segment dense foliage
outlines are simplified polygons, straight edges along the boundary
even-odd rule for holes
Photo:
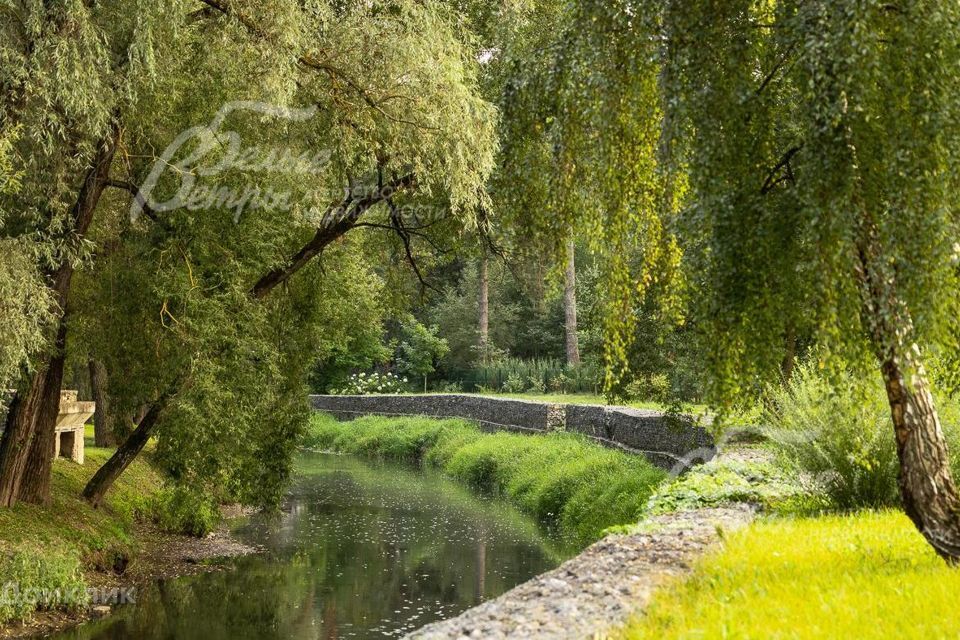
[[[901,501],[912,519],[944,557],[960,558],[960,494],[953,480],[938,406],[945,402],[924,368],[935,356],[944,392],[959,378],[960,280],[956,195],[960,182],[960,6],[945,0],[692,0],[476,1],[412,0],[178,0],[164,3],[62,1],[0,4],[0,388],[17,388],[0,443],[0,505],[51,501],[50,458],[59,388],[89,370],[117,451],[83,491],[94,506],[152,438],[158,463],[183,495],[275,505],[281,494],[296,442],[308,422],[307,391],[343,390],[362,373],[428,389],[535,393],[603,390],[610,400],[709,401],[724,415],[765,395],[785,429],[810,431],[829,406],[842,417],[842,429],[814,428],[839,478],[856,476],[851,503],[889,504],[895,452]],[[813,414],[804,408],[824,396],[807,368],[794,390],[778,390],[807,352],[821,361],[824,384],[845,385],[848,371],[880,370],[895,437],[858,448],[858,438],[880,424],[882,397],[859,406],[827,398]]]
[[[863,278],[876,268],[897,308],[882,309],[876,301],[871,309],[899,325],[898,343],[950,347],[956,320],[956,206],[958,97],[950,88],[960,72],[955,5],[936,2],[856,2],[674,3],[665,16],[669,63],[665,72],[672,95],[671,140],[689,173],[694,200],[684,213],[684,234],[693,241],[688,256],[696,272],[698,318],[717,345],[710,362],[723,396],[735,395],[756,377],[766,379],[779,368],[790,338],[816,327],[819,343],[854,360],[877,353],[874,321],[864,307]],[[874,266],[860,264],[863,259],[882,261]]]
[[[495,149],[493,107],[481,97],[470,37],[459,29],[456,14],[440,2],[340,3],[211,2],[144,5],[128,2],[3,5],[0,27],[0,188],[0,288],[5,334],[0,345],[0,383],[13,382],[25,398],[63,370],[64,348],[72,361],[96,359],[110,372],[109,391],[121,438],[155,406],[160,462],[177,481],[249,502],[275,502],[288,472],[292,446],[306,419],[306,375],[315,363],[341,355],[359,362],[376,354],[383,314],[382,280],[369,261],[379,251],[357,240],[330,249],[322,267],[309,260],[353,227],[364,214],[409,241],[401,215],[413,226],[426,213],[439,236],[473,224]],[[20,406],[6,435],[40,443],[50,427],[46,418]],[[4,451],[0,472],[15,493],[19,467]],[[40,485],[22,496],[44,500],[43,464],[38,463]],[[306,167],[279,161],[286,157],[314,160]]]

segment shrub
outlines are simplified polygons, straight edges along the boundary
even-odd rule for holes
[[[513,385],[508,389],[508,383],[512,378],[521,381],[537,380],[546,387],[548,380],[553,390],[554,380],[559,379],[562,383],[562,392],[597,393],[603,376],[602,368],[593,364],[587,363],[572,367],[566,365],[561,359],[539,358],[531,359],[505,358],[488,364],[482,364],[467,372],[462,372],[464,378],[468,381],[467,388],[483,388],[510,393],[519,393],[524,391],[523,385]]]
[[[538,377],[532,377],[528,379],[528,385],[527,392],[535,394],[541,394],[545,393],[546,386],[542,378]]]
[[[164,488],[154,496],[150,505],[152,519],[162,530],[172,533],[203,537],[210,533],[220,522],[221,514],[216,500],[193,489],[180,486]]]
[[[463,392],[463,386],[461,382],[457,381],[446,381],[448,382],[443,382],[438,385],[437,390],[441,393],[446,393],[457,394]]]
[[[383,394],[395,394],[402,393],[409,379],[399,377],[389,372],[385,374],[373,373],[369,374],[363,373],[351,375],[344,386],[338,389],[330,390],[333,395],[360,395]]]
[[[571,382],[570,378],[564,373],[560,372],[550,379],[549,386],[552,393],[568,393]]]
[[[665,374],[659,373],[649,376],[648,383],[648,389],[649,399],[658,402],[667,402],[671,391],[669,377]]]
[[[733,503],[749,503],[783,511],[795,509],[803,498],[801,487],[797,486],[791,477],[772,461],[717,457],[702,465],[695,467],[672,481],[661,486],[647,505],[649,512],[654,515],[658,514],[715,507]]]
[[[781,454],[825,500],[825,506],[844,510],[857,508],[894,506],[899,504],[897,480],[898,464],[888,403],[879,378],[845,373],[832,382],[821,375],[813,363],[799,365],[788,387],[771,389],[765,431]],[[938,403],[945,432],[954,452],[958,450],[956,403],[943,397]],[[954,454],[954,473],[958,471]]]
[[[506,393],[523,393],[525,386],[522,379],[519,374],[511,373],[502,385],[502,391]]]
[[[634,377],[623,389],[623,399],[630,401],[649,401],[661,403],[665,403],[670,400],[671,392],[671,383],[667,374],[660,373],[647,376]]]

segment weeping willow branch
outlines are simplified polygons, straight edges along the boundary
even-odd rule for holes
[[[778,185],[788,181],[793,182],[795,179],[792,168],[791,162],[795,155],[802,150],[803,145],[801,144],[790,148],[770,171],[767,176],[761,189],[761,194],[765,195],[774,189]],[[787,172],[780,176],[780,173],[785,170]]]
[[[387,200],[399,191],[411,188],[416,184],[415,175],[411,173],[396,179],[374,192],[355,201],[353,193],[347,195],[344,200],[328,209],[324,216],[324,223],[316,232],[313,238],[304,245],[289,259],[285,265],[272,270],[263,276],[251,290],[251,296],[255,299],[262,299],[274,288],[287,280],[305,266],[329,244],[355,226],[362,215],[372,207]]]

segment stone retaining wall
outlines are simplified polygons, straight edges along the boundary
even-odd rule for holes
[[[505,430],[521,432],[543,432],[562,430],[580,433],[604,445],[644,455],[653,463],[662,468],[681,471],[693,464],[711,459],[715,454],[713,439],[706,430],[683,417],[668,416],[658,411],[592,405],[554,404],[523,400],[495,398],[469,395],[438,394],[434,395],[333,396],[311,396],[313,409],[331,414],[339,420],[348,420],[365,415],[404,416],[416,415],[441,418],[462,418],[477,422],[486,431]]]

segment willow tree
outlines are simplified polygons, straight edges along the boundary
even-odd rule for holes
[[[775,372],[783,356],[783,337],[798,326],[810,328],[827,353],[840,360],[874,361],[887,391],[900,463],[899,483],[905,511],[935,550],[950,562],[960,559],[960,499],[949,470],[947,449],[923,361],[931,352],[955,353],[958,310],[958,176],[960,117],[960,6],[951,1],[791,0],[775,2],[687,0],[669,4],[663,25],[667,48],[667,95],[678,158],[688,169],[693,192],[686,225],[700,320],[711,345],[715,397],[729,400],[740,392],[745,382]]]
[[[0,324],[4,329],[0,335],[0,389],[7,389],[17,378],[23,368],[29,366],[31,357],[45,346],[45,327],[51,321],[53,303],[32,253],[29,243],[19,239],[0,238]],[[11,155],[15,131],[8,131],[6,137],[0,136],[0,194],[10,195],[17,190],[22,179],[22,171],[15,167]],[[3,396],[0,400],[0,412],[9,399]],[[0,207],[0,225],[5,220],[4,210]]]
[[[212,369],[191,376],[196,352],[207,362],[243,348],[246,334],[239,329],[225,346],[216,346],[217,307],[239,323],[245,313],[254,313],[256,327],[269,326],[269,293],[283,289],[326,248],[378,208],[387,226],[409,240],[402,209],[404,193],[427,193],[468,222],[493,154],[492,108],[477,96],[474,64],[449,12],[439,2],[316,3],[213,0],[144,4],[130,1],[76,2],[4,4],[0,26],[0,140],[11,140],[19,184],[2,195],[2,239],[26,245],[48,294],[54,327],[46,334],[48,348],[21,379],[0,445],[0,504],[9,505],[19,499],[42,502],[48,497],[53,430],[63,372],[77,268],[88,270],[87,289],[99,288],[97,261],[126,260],[143,277],[155,266],[157,280],[141,279],[140,296],[153,294],[160,326],[124,322],[141,315],[119,304],[113,321],[115,346],[124,347],[124,332],[158,338],[154,349],[172,368],[145,381],[140,394],[149,407],[132,441],[121,444],[122,460],[109,468],[111,479],[137,454],[183,386],[201,390]],[[170,171],[152,181],[152,166],[173,165],[215,139],[213,127],[169,159],[161,154],[179,136],[251,102],[274,106],[234,124],[252,145],[283,144],[329,154],[328,172],[308,180],[266,167],[265,174],[245,178],[240,171],[222,171],[225,183],[288,190],[297,202],[229,226],[195,203],[165,210],[158,206],[189,179]],[[263,125],[276,110],[313,113],[310,123],[286,128]],[[183,326],[204,348],[171,330],[186,306],[197,313]],[[204,159],[215,165],[219,159],[215,149]]]
[[[552,251],[556,264],[565,264],[571,235],[582,237],[584,245],[596,254],[603,273],[600,288],[605,328],[604,352],[608,389],[619,384],[626,373],[625,361],[636,330],[635,302],[655,284],[672,280],[679,257],[675,241],[664,219],[674,206],[662,198],[669,180],[659,168],[661,117],[659,42],[653,37],[658,19],[658,7],[620,0],[612,2],[545,3],[534,34],[508,48],[507,77],[502,98],[503,158],[497,193],[506,223],[513,231],[516,243],[522,246],[525,238],[537,238],[536,250],[542,253],[544,244]]]
[[[2,241],[26,247],[44,286],[52,326],[45,337],[47,346],[15,384],[19,393],[9,410],[0,447],[0,505],[10,505],[20,497],[41,502],[47,494],[55,424],[64,367],[67,327],[66,316],[73,275],[90,253],[85,237],[106,187],[122,131],[120,113],[136,107],[145,88],[162,77],[155,58],[171,56],[163,68],[176,69],[178,38],[177,2],[124,13],[118,3],[73,2],[55,3],[5,3],[0,10],[0,140],[13,134],[12,157],[22,178],[14,191],[0,194],[0,208],[7,214],[2,221]]]
[[[236,457],[241,465],[268,458],[279,472],[263,481],[273,487],[284,474],[297,426],[304,423],[306,364],[323,355],[330,337],[365,319],[336,309],[347,299],[358,309],[367,289],[342,287],[335,305],[323,300],[338,289],[310,283],[319,278],[336,283],[337,275],[365,282],[365,268],[329,264],[321,271],[314,264],[325,253],[336,252],[347,234],[358,228],[388,230],[399,239],[409,259],[419,228],[447,217],[457,222],[446,229],[471,228],[494,153],[494,109],[478,95],[476,64],[452,14],[437,2],[333,3],[289,10],[280,20],[271,6],[210,0],[200,20],[216,33],[223,33],[222,50],[205,51],[203,76],[214,83],[199,95],[185,93],[176,113],[190,113],[196,122],[209,122],[226,102],[268,98],[239,75],[217,75],[224,59],[258,58],[263,48],[287,62],[279,78],[273,69],[253,66],[247,73],[274,80],[287,92],[283,103],[309,108],[310,116],[301,122],[271,123],[260,113],[235,113],[223,122],[241,138],[263,145],[283,145],[308,156],[324,151],[324,163],[307,177],[264,169],[261,173],[238,170],[219,176],[220,184],[240,188],[252,180],[288,194],[292,206],[251,212],[235,219],[214,207],[186,207],[163,213],[156,204],[182,188],[180,174],[168,171],[150,195],[145,184],[156,164],[132,161],[125,177],[143,228],[127,235],[124,251],[111,260],[130,261],[130,255],[141,256],[135,272],[154,280],[144,306],[153,316],[129,309],[117,315],[121,321],[132,312],[151,346],[158,337],[169,353],[161,357],[160,375],[137,363],[157,360],[147,353],[131,362],[124,349],[109,344],[115,369],[136,370],[147,383],[127,393],[150,407],[143,419],[86,487],[83,495],[95,505],[153,435],[159,437],[159,449],[180,477],[206,466],[206,477],[220,476],[217,465],[205,464],[219,434],[242,440],[238,425],[259,421],[277,427],[271,456],[256,449]],[[204,430],[198,423],[217,405],[213,400],[257,395],[260,383],[264,398],[274,397],[281,411],[258,399],[241,403],[247,415],[213,421]],[[145,150],[164,144],[177,134],[161,121],[139,141]],[[218,165],[226,154],[211,144],[205,164]],[[297,328],[284,318],[293,303],[303,320]],[[175,166],[193,152],[185,148],[167,161]],[[114,334],[115,324],[97,328],[101,336]],[[262,380],[250,369],[273,374]],[[124,288],[132,292],[143,288],[132,282]]]
[[[91,242],[91,233],[101,224],[108,193],[127,190],[126,172],[135,157],[154,153],[136,146],[150,126],[160,122],[170,130],[189,125],[175,108],[182,93],[212,86],[208,78],[190,74],[211,51],[220,51],[219,77],[236,81],[263,67],[273,70],[271,88],[276,95],[289,86],[274,81],[296,64],[266,50],[239,56],[222,35],[203,33],[195,4],[176,1],[145,6],[132,2],[83,2],[78,0],[59,3],[5,3],[0,9],[0,86],[0,139],[13,133],[13,158],[22,178],[14,191],[3,194],[0,206],[7,214],[0,227],[1,240],[26,246],[44,285],[52,325],[46,336],[46,349],[35,355],[15,385],[18,393],[8,413],[0,449],[0,504],[7,506],[20,499],[44,503],[49,497],[54,431],[65,364],[75,275],[108,248]]]

